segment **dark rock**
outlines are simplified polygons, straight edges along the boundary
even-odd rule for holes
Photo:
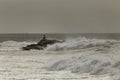
[[[48,46],[46,45],[51,45],[56,43],[60,43],[64,41],[54,40],[47,40],[45,34],[42,39],[36,44],[32,44],[28,45],[27,46],[22,48],[24,50],[32,50],[30,49],[42,50],[46,47]]]
[[[31,45],[26,45],[28,46],[21,48],[24,50],[36,49],[37,50],[43,50],[43,47],[40,46],[36,44],[29,44]]]
[[[60,43],[62,41],[54,40],[46,40],[42,41],[41,39],[41,41],[37,43],[37,45],[45,47],[47,47],[47,45],[51,45],[56,43]]]

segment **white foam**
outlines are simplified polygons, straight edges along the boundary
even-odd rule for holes
[[[115,45],[116,46],[110,45],[110,48],[101,47],[97,47],[90,50],[85,50],[81,52],[82,51],[72,54],[66,54],[61,56],[54,59],[53,59],[52,63],[49,64],[44,67],[46,69],[52,71],[58,71],[65,70],[63,71],[69,70],[74,73],[80,73],[80,74],[84,73],[88,73],[92,75],[101,75],[108,74],[112,76],[115,80],[120,80],[120,52],[120,44],[118,43],[119,46]]]
[[[59,50],[63,50],[76,49],[80,49],[85,48],[98,46],[110,44],[117,41],[113,40],[109,40],[97,39],[88,39],[84,37],[80,37],[78,38],[72,39],[70,38],[65,40],[65,42],[61,43],[57,43],[53,45],[47,45],[49,46],[45,49],[48,50],[55,50],[55,51]]]
[[[73,77],[79,77],[80,75],[88,73],[91,74],[89,77],[84,80],[113,80],[110,76],[112,76],[115,80],[120,80],[120,76],[119,78],[120,72],[120,43],[119,43],[116,45],[111,45],[111,43],[119,42],[120,41],[110,40],[106,40],[90,39],[82,38],[78,38],[76,39],[68,39],[63,43],[57,43],[58,49],[60,49],[64,50],[64,48],[67,49],[78,49],[76,52],[76,50],[62,51],[29,51],[25,52],[19,51],[21,47],[23,47],[29,44],[35,43],[37,42],[23,42],[9,41],[1,43],[0,44],[0,50],[5,50],[9,51],[4,53],[7,53],[7,55],[3,55],[2,56],[3,52],[1,52],[1,68],[3,71],[4,73],[4,69],[8,69],[8,71],[12,71],[9,73],[12,75],[5,75],[7,74],[0,75],[2,79],[0,80],[4,80],[9,78],[14,77],[17,79],[31,79],[31,80],[36,78],[36,80],[41,79],[41,70],[45,71],[44,70],[40,68],[43,67],[43,68],[51,71],[47,71],[51,73],[53,70],[53,74],[46,74],[42,75],[44,77],[48,76],[49,75],[50,77],[53,76],[55,78],[53,75],[58,76],[58,79],[71,76],[69,73],[65,73],[64,71],[71,71],[73,76],[74,74],[72,73],[81,73]],[[97,77],[99,77],[95,75],[102,75],[106,74],[111,75],[107,77],[100,77],[100,79],[96,78],[93,78],[91,75],[93,75]],[[48,46],[46,50],[56,50],[56,44],[54,45]],[[19,50],[14,53],[16,55],[9,55],[13,52],[8,50]],[[95,48],[87,49],[79,50],[80,47],[80,49],[89,47],[96,47]],[[111,47],[103,47],[107,45]],[[54,52],[56,54],[51,54]],[[18,68],[13,68],[16,66]],[[24,73],[26,73],[25,77],[24,74]],[[17,54],[21,54],[21,56],[19,55]],[[80,79],[78,80],[82,80],[84,79]],[[63,73],[61,72],[62,70],[63,72]],[[65,75],[68,74],[68,76]],[[26,54],[28,55],[23,55]],[[60,55],[55,55],[58,54]],[[4,65],[3,63],[4,60]],[[20,69],[23,68],[25,69]],[[28,74],[31,73],[33,74]],[[60,74],[55,74],[58,73]]]
[[[66,50],[75,49],[79,49],[91,47],[99,46],[113,43],[114,42],[116,41],[114,40],[106,40],[92,39],[88,39],[84,37],[79,37],[81,38],[74,38],[76,39],[68,38],[64,41],[66,42],[61,43],[57,43],[52,45],[48,45],[46,49],[45,47],[45,50],[50,50],[54,51],[59,50]],[[27,46],[25,45],[33,44],[34,43],[34,44],[38,42],[23,42],[10,41],[6,41],[1,43],[0,44],[0,50],[21,50],[21,48]]]
[[[21,50],[21,48],[29,44],[36,43],[34,42],[22,42],[10,41],[7,41],[0,43],[0,51],[4,51],[15,50]]]

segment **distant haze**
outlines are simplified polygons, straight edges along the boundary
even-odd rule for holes
[[[120,0],[0,0],[0,33],[119,33],[120,31]]]

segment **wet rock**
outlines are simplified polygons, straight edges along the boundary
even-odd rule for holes
[[[28,46],[21,48],[24,50],[29,50],[34,49],[39,50],[43,50],[43,47],[40,46],[36,44],[32,44],[30,45],[26,45]]]
[[[30,49],[42,50],[46,47],[48,46],[46,45],[51,45],[56,43],[60,43],[64,41],[54,40],[50,40],[46,39],[46,38],[45,34],[42,39],[36,44],[32,44],[25,46],[27,47],[22,47],[23,50],[32,50]]]

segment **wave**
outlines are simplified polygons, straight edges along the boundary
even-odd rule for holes
[[[64,71],[68,70],[66,71],[71,71],[73,73],[80,73],[80,74],[84,73],[88,73],[92,75],[102,75],[107,74],[111,76],[115,80],[120,80],[120,53],[119,55],[120,49],[119,51],[120,47],[120,43],[112,45],[108,48],[102,47],[93,48],[89,50],[87,49],[85,49],[81,51],[74,51],[70,53],[71,52],[61,55],[60,55],[56,58],[51,61],[52,62],[43,67],[45,69],[51,71],[59,71],[64,70]],[[70,54],[73,53],[75,54]]]
[[[56,53],[64,53],[63,49],[64,50],[73,50],[73,51],[65,51],[65,54],[61,55],[57,55],[57,57],[54,57],[56,58],[50,61],[52,62],[42,68],[52,71],[67,70],[68,70],[74,73],[90,73],[92,75],[96,75],[109,74],[115,78],[116,80],[120,80],[120,76],[119,78],[120,72],[120,53],[120,43],[117,42],[120,42],[116,40],[112,40],[96,39],[88,39],[84,37],[81,37],[77,38],[74,39],[72,38],[68,38],[62,43],[57,43],[52,45],[48,45],[46,49],[45,50],[49,51],[51,50],[55,52]],[[20,51],[22,47],[26,46],[27,45],[37,43],[35,42],[22,42],[10,41],[6,41],[1,43],[0,44],[0,51],[4,51],[15,50]],[[83,49],[83,50],[79,52],[80,51],[75,51],[73,49]],[[89,48],[91,47],[96,47],[94,48],[89,50],[85,48]],[[113,44],[115,43],[119,44],[117,45]],[[75,54],[70,54],[73,53]],[[62,51],[59,51],[60,50]],[[71,53],[68,53],[69,52]]]
[[[101,46],[108,45],[119,41],[114,40],[110,40],[98,39],[88,39],[84,37],[80,37],[78,38],[74,38],[76,39],[69,38],[64,41],[66,42],[61,43],[57,43],[53,45],[48,45],[48,47],[44,50],[54,50],[52,51],[65,50],[76,49],[80,49],[92,47]]]
[[[26,46],[27,45],[34,43],[36,42],[23,42],[11,41],[6,41],[1,43],[0,44],[0,51],[5,51],[14,50],[18,50],[16,51],[21,50],[21,48]]]
[[[74,38],[76,39],[70,38],[64,39],[66,40],[62,43],[58,43],[51,45],[49,45],[43,50],[52,51],[67,50],[80,49],[87,48],[91,47],[102,46],[114,43],[115,42],[119,42],[115,40],[109,40],[95,39],[88,39],[84,37],[80,37],[78,38]],[[10,41],[7,41],[0,43],[0,50],[21,50],[21,48],[27,46],[25,45],[34,44],[38,42],[24,42]]]

